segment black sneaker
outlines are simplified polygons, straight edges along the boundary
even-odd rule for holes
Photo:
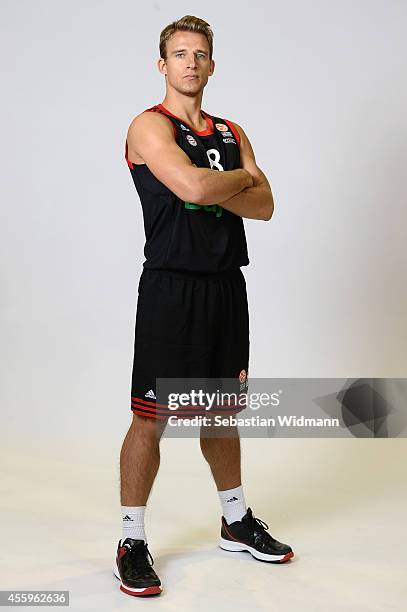
[[[114,571],[115,576],[121,580],[120,590],[132,596],[146,596],[157,595],[162,592],[161,582],[154,570],[151,568],[154,562],[152,557],[144,540],[128,538],[126,538],[123,543],[119,540]]]
[[[290,546],[280,542],[275,539],[265,530],[269,528],[265,522],[260,519],[254,517],[251,508],[248,508],[246,513],[240,521],[235,521],[229,525],[223,515],[222,518],[221,537],[218,545],[223,549],[229,551],[247,551],[258,560],[275,563],[282,563],[292,558],[294,554]]]

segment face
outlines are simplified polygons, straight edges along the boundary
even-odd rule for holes
[[[202,91],[207,83],[208,79],[214,72],[214,61],[209,59],[209,46],[206,37],[202,34],[194,32],[176,31],[167,42],[167,61],[161,58],[158,62],[158,66],[161,73],[166,75],[167,87],[172,87],[181,93],[188,95],[195,95]]]

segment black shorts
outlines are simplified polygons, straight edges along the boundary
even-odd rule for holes
[[[212,380],[218,378],[236,379],[236,392],[247,385],[249,358],[249,317],[245,277],[240,269],[214,274],[200,274],[162,270],[143,269],[139,282],[135,329],[134,354],[131,391],[131,411],[136,414],[162,419],[174,414],[165,403],[156,403],[156,378],[208,378]],[[225,414],[235,414],[246,407],[238,403],[230,403],[218,410]],[[181,416],[202,414],[202,410],[192,411],[186,408]]]

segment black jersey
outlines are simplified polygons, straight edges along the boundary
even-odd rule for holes
[[[128,148],[126,139],[125,157],[142,205],[146,241],[144,249],[145,261],[142,266],[147,269],[158,269],[175,270],[200,273],[214,273],[236,269],[249,264],[243,218],[225,209],[216,203],[201,205],[183,201],[154,176],[146,164],[135,164],[128,159]],[[205,167],[222,171],[240,168],[240,136],[234,125],[228,120],[208,115],[202,109],[201,114],[207,120],[208,128],[202,131],[193,130],[190,126],[159,104],[145,110],[145,112],[159,112],[167,116],[172,122],[175,140],[197,167]]]

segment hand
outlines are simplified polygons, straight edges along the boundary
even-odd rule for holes
[[[242,169],[245,173],[247,175],[246,178],[248,183],[246,188],[249,188],[254,186],[254,181],[253,177],[247,170],[243,169]]]

